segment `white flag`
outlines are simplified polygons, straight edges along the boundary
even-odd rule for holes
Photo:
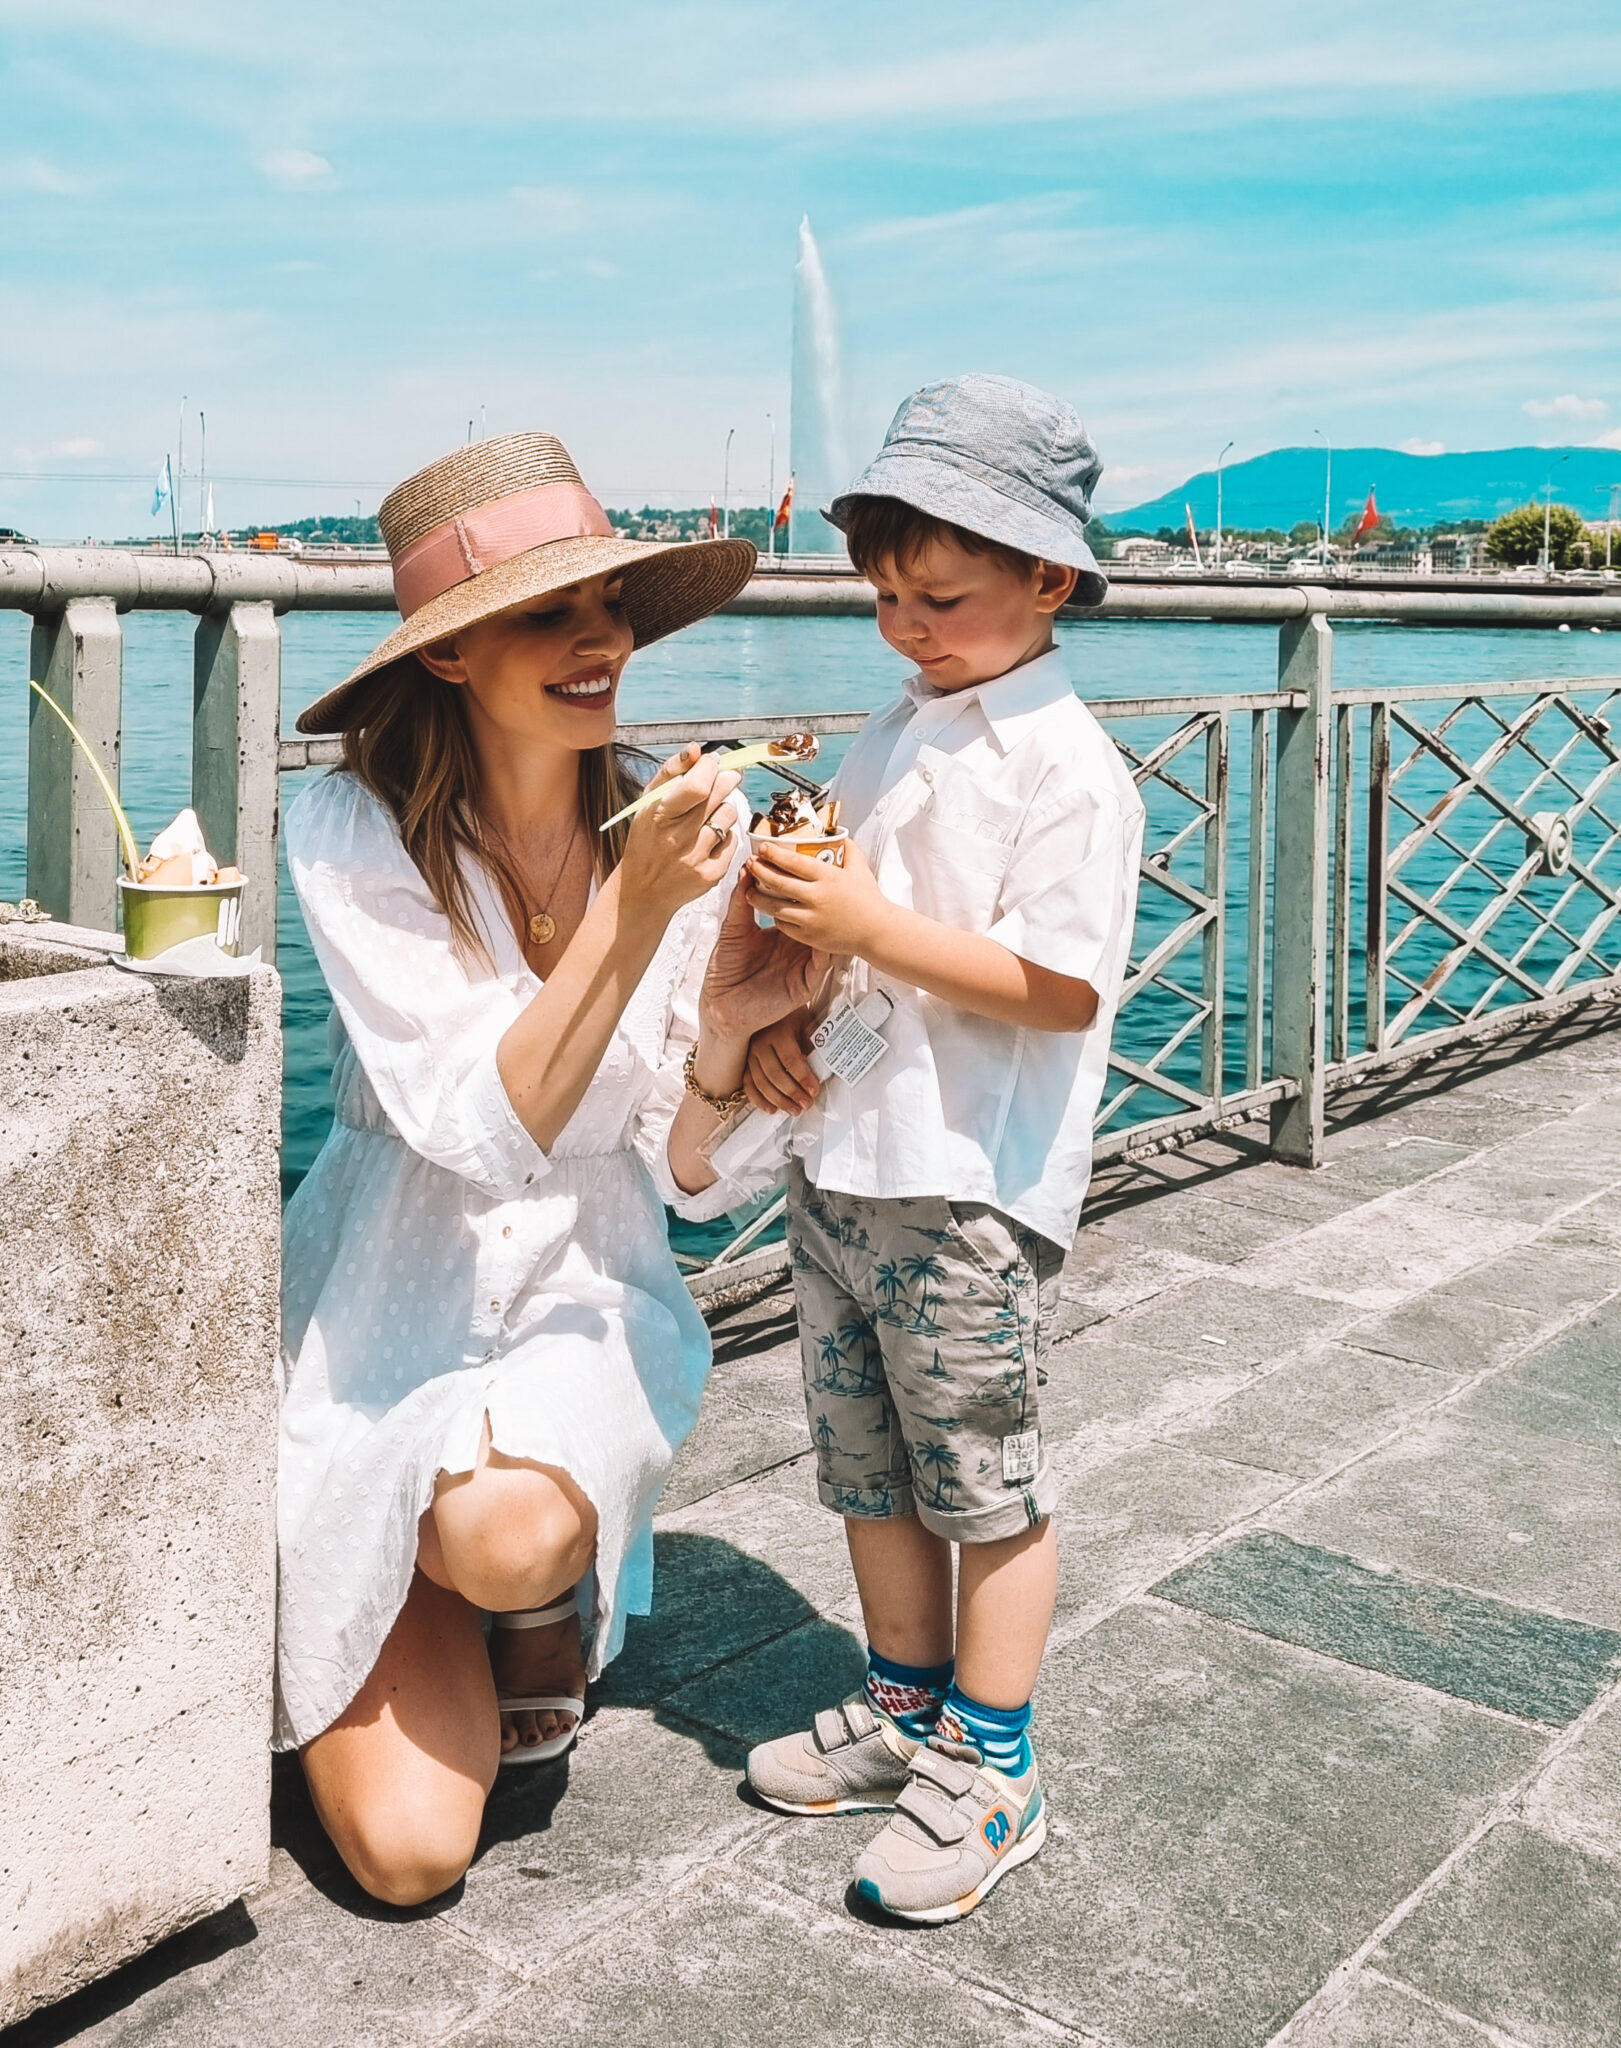
[[[171,486],[170,459],[166,456],[160,466],[155,483],[151,513],[155,516],[161,511],[169,496]]]
[[[213,485],[210,481],[207,491],[207,503],[204,523],[205,531],[211,534],[215,529],[215,519]]]

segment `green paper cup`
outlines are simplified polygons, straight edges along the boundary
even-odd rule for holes
[[[136,883],[120,876],[119,887],[126,957],[150,961],[186,940],[211,936],[227,956],[235,957],[239,950],[243,882],[183,887]]]

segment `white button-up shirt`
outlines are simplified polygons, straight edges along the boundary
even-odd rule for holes
[[[979,1017],[854,961],[847,982],[854,997],[881,986],[896,1005],[885,1031],[890,1049],[860,1081],[831,1080],[795,1132],[793,1147],[817,1187],[880,1199],[927,1195],[991,1204],[1064,1247],[1072,1241],[1090,1175],[1093,1124],[1105,1081],[1109,1037],[1129,957],[1144,820],[1142,801],[1116,748],[1071,688],[1063,656],[1055,650],[993,681],[954,692],[939,692],[915,674],[897,702],[868,719],[834,780],[845,823],[862,848],[886,898],[954,928],[985,934],[1032,964],[1090,983],[1100,999],[1095,1021],[1083,1032],[1047,1033]]]

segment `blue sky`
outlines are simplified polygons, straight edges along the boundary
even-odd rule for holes
[[[459,441],[482,406],[490,432],[545,425],[567,438],[597,493],[612,502],[694,502],[719,489],[725,431],[734,425],[733,498],[764,499],[771,413],[786,473],[793,256],[799,214],[810,213],[842,313],[854,449],[874,445],[897,399],[921,381],[969,368],[996,368],[1062,391],[1087,417],[1107,463],[1102,506],[1134,503],[1210,462],[1230,437],[1238,457],[1309,440],[1448,448],[1621,440],[1621,19],[1613,5],[1251,4],[787,4],[620,0],[612,7],[352,0],[227,7],[172,0],[0,0],[0,170],[8,225],[0,247],[0,469],[35,476],[148,475],[173,443],[180,394],[208,411],[210,466],[220,476],[308,481],[219,485],[219,516],[232,523],[375,507],[381,486]],[[149,483],[19,482],[0,479],[0,519],[49,536],[148,531]]]

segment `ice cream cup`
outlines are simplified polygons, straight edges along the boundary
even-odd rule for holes
[[[780,837],[766,832],[750,832],[751,854],[757,854],[764,845],[782,848],[827,864],[842,866],[844,862],[844,848],[849,838],[848,832],[841,827],[821,835],[791,836]],[[757,909],[755,913],[756,925],[762,929],[772,929],[775,921],[770,915]]]
[[[152,960],[185,941],[204,936],[213,937],[223,953],[235,958],[239,950],[243,880],[221,884],[185,886],[166,886],[138,883],[119,877],[119,887],[126,955],[129,959]]]

